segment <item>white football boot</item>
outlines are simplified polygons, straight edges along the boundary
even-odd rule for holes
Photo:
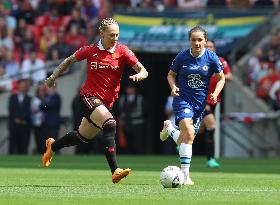
[[[160,133],[160,137],[161,141],[165,141],[169,136],[167,130],[168,128],[172,126],[172,124],[170,120],[166,120],[165,122],[164,120],[163,128],[161,132]]]
[[[189,176],[189,174],[185,179],[183,183],[183,185],[188,185],[186,186],[193,185],[194,185],[194,183]]]

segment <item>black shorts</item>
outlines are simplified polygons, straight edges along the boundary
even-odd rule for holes
[[[210,114],[213,114],[214,116],[215,112],[216,105],[206,104],[206,107],[204,113],[204,117]],[[208,106],[209,109],[207,109]]]
[[[104,105],[102,101],[98,98],[93,96],[88,97],[84,96],[80,96],[80,102],[83,112],[83,116],[90,122],[96,126],[96,125],[90,118],[91,113],[95,110],[95,108],[101,105]]]

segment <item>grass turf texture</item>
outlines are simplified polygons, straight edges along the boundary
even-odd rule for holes
[[[145,205],[162,205],[189,204],[193,205],[200,204],[230,205],[234,204],[243,205],[263,205],[280,204],[280,159],[224,159],[220,160],[222,166],[218,169],[210,169],[206,167],[206,159],[194,157],[192,161],[191,176],[196,185],[175,189],[164,189],[159,182],[160,171],[165,167],[169,165],[179,165],[177,156],[119,156],[119,164],[123,166],[132,168],[132,174],[118,184],[111,184],[111,176],[104,156],[62,156],[56,155],[53,160],[53,163],[50,168],[43,168],[40,163],[40,156],[0,156],[0,205],[44,205],[48,204],[59,205],[69,204],[74,205],[96,204],[105,205],[123,205],[127,204],[132,205],[136,204]]]

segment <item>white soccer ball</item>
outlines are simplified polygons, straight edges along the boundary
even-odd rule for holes
[[[182,186],[184,181],[184,175],[180,169],[179,167],[175,166],[166,166],[161,172],[160,177],[160,181],[164,188],[177,188]]]

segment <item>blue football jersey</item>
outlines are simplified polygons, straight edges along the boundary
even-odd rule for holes
[[[182,51],[176,56],[171,65],[169,69],[176,73],[177,73],[176,83],[179,88],[179,93],[180,97],[194,106],[194,107],[204,109],[205,102],[208,92],[208,88],[211,76],[215,73],[219,73],[223,70],[222,65],[218,57],[215,52],[205,49],[199,57],[194,57],[191,53],[191,49],[187,49]]]

